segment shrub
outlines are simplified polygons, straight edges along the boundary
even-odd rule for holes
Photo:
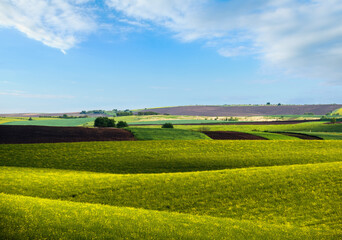
[[[331,123],[334,123],[332,124],[336,123],[336,118],[331,118],[330,122],[331,120]]]
[[[94,126],[97,127],[115,127],[115,123],[114,119],[110,119],[107,117],[99,117],[95,119]]]
[[[119,121],[117,124],[117,128],[121,128],[128,127],[128,124],[124,121]]]
[[[164,123],[162,126],[162,128],[174,128],[172,123]]]

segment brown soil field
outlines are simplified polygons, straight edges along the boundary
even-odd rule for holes
[[[162,114],[179,115],[200,116],[256,116],[279,115],[301,115],[305,113],[312,113],[315,115],[325,115],[325,114],[340,108],[342,108],[342,104],[328,104],[324,105],[281,105],[279,106],[275,105],[265,106],[267,105],[259,106],[184,106],[176,107],[160,108],[148,109],[141,111],[151,111],[156,112]]]
[[[46,143],[69,142],[99,141],[128,141],[135,140],[133,134],[127,130],[112,128],[94,128],[72,127],[57,127],[35,126],[20,126],[0,125],[0,144],[34,143]]]
[[[265,138],[261,137],[246,133],[241,132],[225,131],[203,131],[202,133],[206,134],[206,135],[215,140],[268,140]]]

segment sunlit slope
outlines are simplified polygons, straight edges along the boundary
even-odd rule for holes
[[[80,202],[99,203],[117,206],[121,206],[204,215],[219,217],[227,217],[242,220],[250,220],[276,224],[289,224],[303,227],[308,226],[321,229],[333,229],[338,230],[342,228],[342,162],[270,167],[242,169],[201,172],[156,174],[143,174],[123,175],[68,171],[63,170],[1,167],[0,176],[0,192],[46,198],[67,200]]]
[[[255,239],[337,239],[342,235],[329,231],[320,231],[308,228],[299,228],[291,226],[280,226],[248,221],[240,221],[231,219],[163,212],[109,206],[94,204],[77,203],[65,201],[52,200],[19,196],[14,195],[0,194],[0,238],[5,239],[114,239],[160,239]]]
[[[211,141],[204,140],[188,141],[169,140],[171,141],[143,141],[121,142],[92,142],[45,144],[0,144],[0,166],[37,167],[113,173],[148,173],[197,171],[260,166],[287,165],[296,164],[342,161],[342,142],[336,141],[242,141],[235,140]]]

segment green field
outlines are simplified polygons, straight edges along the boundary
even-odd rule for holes
[[[210,138],[204,134],[199,132],[186,130],[178,129],[156,128],[139,128],[129,127],[131,128],[127,128],[127,130],[131,131],[134,135],[136,139],[141,140],[196,140],[203,139],[210,140]]]
[[[95,118],[76,118],[64,119],[60,119],[48,118],[41,120],[41,118],[35,119],[34,119],[34,117],[32,121],[25,120],[27,121],[15,121],[3,123],[5,125],[28,125],[47,126],[61,126],[70,127],[77,126],[81,126],[90,122],[93,124]]]
[[[159,141],[94,142],[42,144],[0,144],[0,239],[202,239],[342,239],[342,141],[295,141],[287,140],[261,141],[165,140]]]
[[[206,127],[213,131],[238,131],[242,132],[257,131],[268,131],[272,132],[283,131],[287,131],[320,132],[342,132],[342,124],[336,123],[338,124],[327,124],[324,122],[309,122],[307,123],[290,124],[278,125],[201,125],[203,126],[187,125],[175,126],[175,128],[184,129],[198,130],[202,127]]]
[[[79,203],[64,201],[35,198],[14,195],[0,194],[0,237],[4,239],[124,239],[228,239],[327,239],[339,238],[338,234],[331,231],[321,231],[308,228],[300,228],[291,226],[263,224],[253,221],[243,221],[226,218],[218,218],[206,216],[196,216],[188,214],[173,213],[121,207],[109,206],[97,204]]]
[[[6,124],[14,122],[22,121],[27,122],[29,118],[30,117],[0,117],[0,124]],[[36,120],[49,120],[52,118],[40,118],[34,117],[31,119]]]
[[[250,167],[314,163],[333,162],[342,160],[342,141],[264,141],[226,140],[218,141],[198,140],[194,141],[188,140],[170,140],[168,141],[144,141],[122,142],[91,142],[44,144],[4,144],[0,145],[1,166],[50,168],[113,173],[154,173],[200,171]]]

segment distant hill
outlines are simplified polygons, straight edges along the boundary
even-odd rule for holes
[[[321,105],[265,105],[259,106],[255,105],[247,106],[181,106],[177,107],[157,108],[146,109],[141,112],[150,111],[156,112],[160,114],[180,115],[203,116],[256,116],[279,115],[302,115],[306,113],[311,113],[315,115],[324,115],[328,113],[332,112],[340,108],[342,108],[342,104],[323,104]]]

